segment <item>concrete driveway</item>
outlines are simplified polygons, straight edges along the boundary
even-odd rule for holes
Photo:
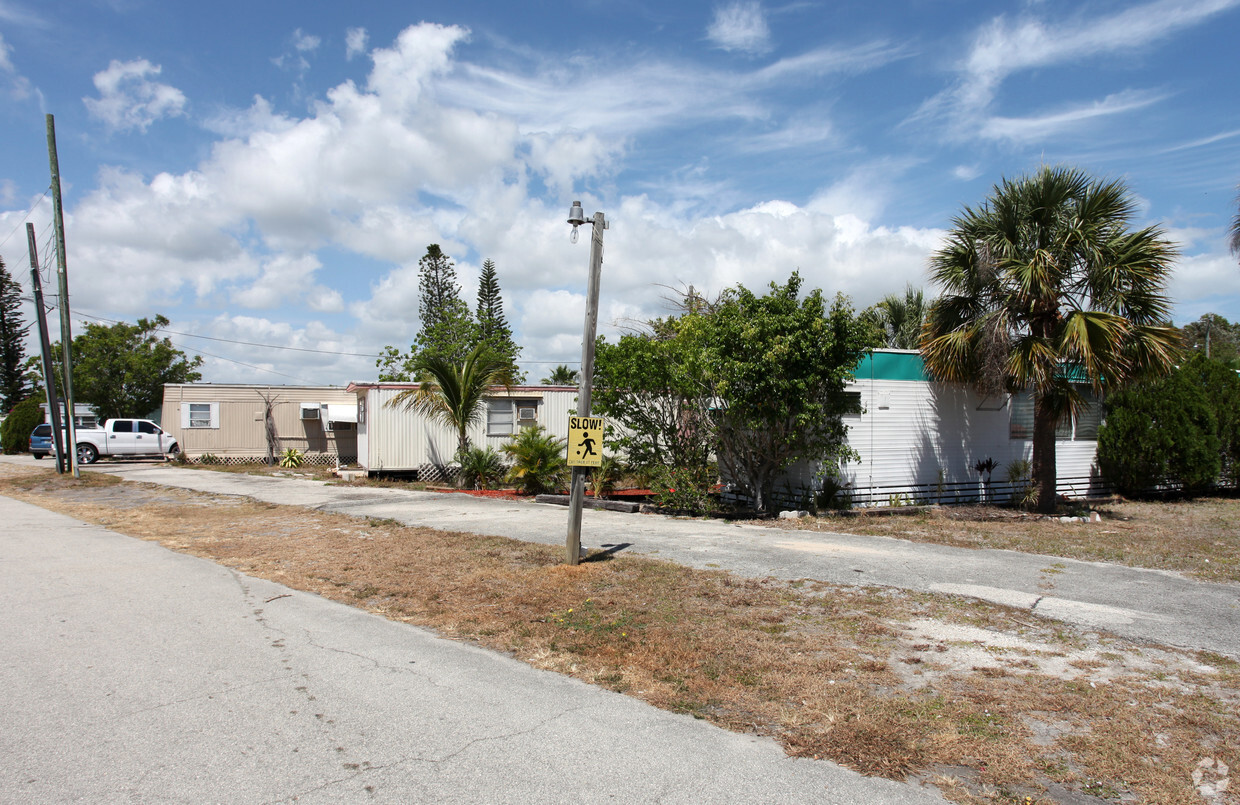
[[[861,776],[831,763],[788,758],[772,740],[727,732],[692,718],[660,711],[638,701],[423,631],[0,496],[0,724],[0,803],[276,803],[801,803],[923,805],[944,802],[934,790]],[[311,502],[313,485],[261,482],[254,487]],[[210,487],[233,476],[177,471],[178,480]],[[131,465],[111,469],[137,478],[143,474]]]
[[[1177,573],[998,550],[973,550],[910,542],[897,539],[817,532],[794,532],[752,525],[586,510],[583,519],[583,543],[590,547],[648,554],[698,568],[722,568],[751,577],[806,578],[841,584],[867,584],[968,596],[1025,609],[1039,615],[1142,640],[1240,657],[1240,585],[1195,581]],[[184,469],[161,464],[100,464],[90,468],[128,479],[350,514],[395,519],[403,523],[563,545],[567,527],[567,509],[559,506],[478,498],[462,495],[332,485],[325,482]],[[1051,565],[1062,565],[1049,590],[1042,588]]]

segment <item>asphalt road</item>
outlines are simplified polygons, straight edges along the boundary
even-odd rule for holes
[[[863,803],[913,805],[944,802],[933,789],[864,777],[827,762],[788,758],[773,741],[728,732],[517,661],[285,587],[0,496],[0,758],[0,803],[279,803]],[[277,482],[255,483],[265,496],[314,503],[318,494],[337,499],[347,490]],[[151,473],[120,464],[113,470],[146,481],[171,471],[178,486],[211,487],[234,476],[161,470]],[[473,511],[460,522],[484,523],[488,518]],[[384,495],[380,506],[401,507],[403,500]]]
[[[1240,657],[1240,585],[1197,581],[1176,573],[999,550],[976,550],[909,542],[891,538],[773,529],[762,526],[585,510],[581,537],[585,546],[653,555],[698,568],[722,568],[750,577],[806,578],[841,584],[867,584],[969,596],[1028,610],[1035,615],[1108,631],[1130,638]],[[91,468],[128,479],[356,515],[395,519],[404,523],[563,545],[567,528],[567,509],[560,506],[391,489],[342,486],[316,481],[183,469],[162,464],[102,463]],[[1041,572],[1053,566],[1058,572],[1051,575]],[[1098,527],[1081,523],[1067,528]]]

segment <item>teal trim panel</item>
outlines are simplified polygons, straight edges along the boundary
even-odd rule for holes
[[[889,352],[874,352],[863,357],[855,370],[854,375],[857,380],[866,379],[904,381],[926,381],[930,379],[925,370],[922,357],[915,353]]]

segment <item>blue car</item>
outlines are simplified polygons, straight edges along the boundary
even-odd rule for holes
[[[35,459],[40,459],[51,454],[54,450],[51,425],[44,423],[39,425],[32,431],[29,442],[30,451]]]

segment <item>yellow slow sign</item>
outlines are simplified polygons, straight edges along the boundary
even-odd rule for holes
[[[595,467],[600,466],[602,458],[602,441],[605,422],[603,418],[597,417],[574,416],[570,418],[567,454],[568,466],[586,466]]]

